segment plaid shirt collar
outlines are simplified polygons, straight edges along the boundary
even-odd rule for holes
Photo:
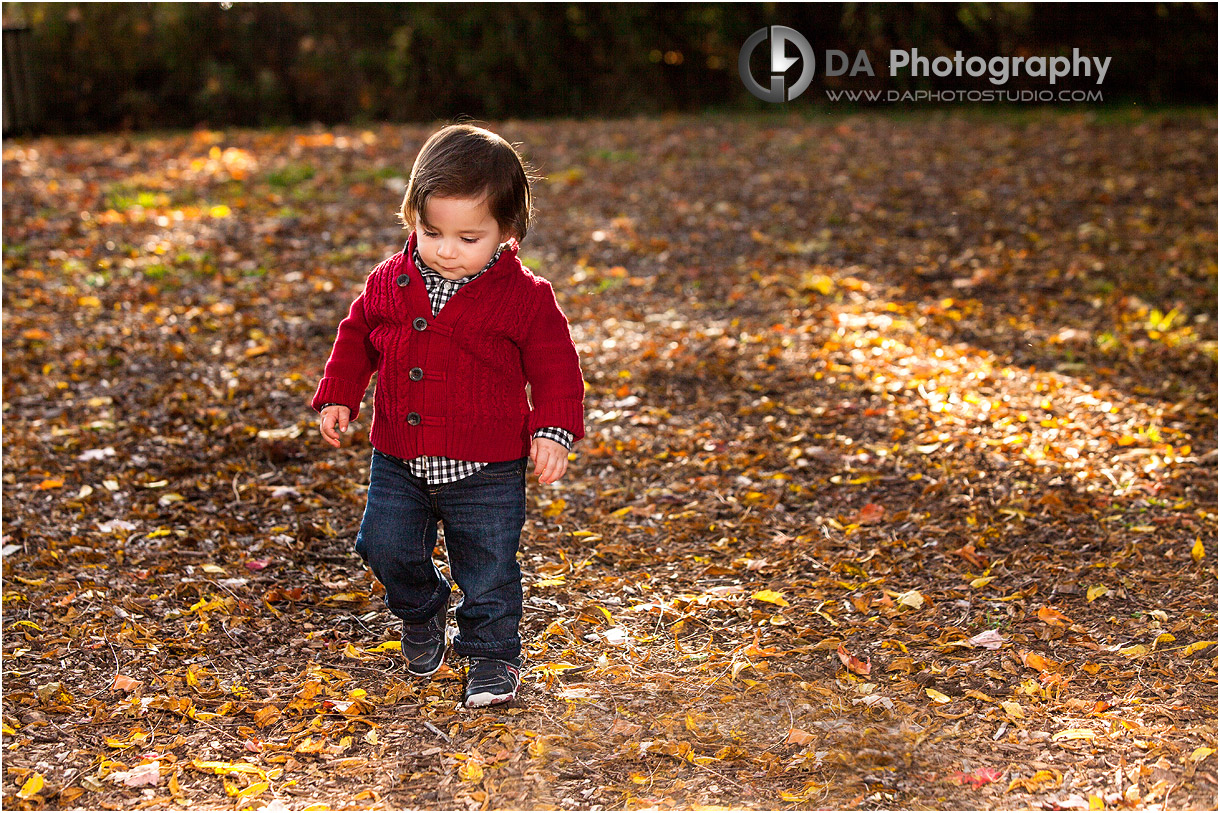
[[[505,246],[502,243],[481,271],[476,274],[457,280],[450,280],[444,277],[438,272],[426,265],[423,261],[417,245],[413,247],[412,259],[426,281],[430,288],[439,281],[447,282],[454,286],[459,287],[476,279],[496,264],[504,250]]]

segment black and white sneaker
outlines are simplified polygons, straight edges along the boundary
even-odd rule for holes
[[[449,602],[448,596],[433,617],[423,624],[409,625],[404,623],[401,641],[402,652],[408,663],[407,670],[410,674],[423,677],[433,675],[443,665],[447,644],[446,618]]]
[[[463,706],[467,708],[478,708],[510,702],[514,699],[520,685],[520,659],[509,661],[491,658],[472,658],[467,672]]]

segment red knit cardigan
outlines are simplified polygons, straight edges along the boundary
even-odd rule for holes
[[[415,237],[413,233],[404,251],[382,262],[369,275],[364,289],[338,327],[337,338],[310,406],[317,410],[329,402],[348,406],[354,420],[373,371],[378,375],[370,440],[374,448],[403,459],[432,455],[471,461],[496,462],[528,456],[533,431],[547,426],[567,429],[578,440],[584,436],[583,413],[584,382],[566,318],[556,301],[551,285],[522,266],[515,245],[505,248],[496,264],[460,289],[434,317],[421,273],[412,259]]]

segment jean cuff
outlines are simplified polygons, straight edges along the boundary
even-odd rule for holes
[[[449,582],[437,571],[439,582],[436,588],[422,607],[416,608],[397,608],[389,606],[387,598],[387,606],[390,612],[407,624],[416,625],[425,623],[435,615],[443,603],[448,601],[452,588]]]
[[[511,660],[519,657],[521,652],[521,640],[517,635],[499,642],[470,642],[463,640],[460,634],[452,642],[452,649],[458,655],[468,657],[481,657],[494,658],[502,660]]]

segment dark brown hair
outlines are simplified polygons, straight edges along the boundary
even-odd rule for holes
[[[486,195],[488,210],[503,231],[511,232],[519,242],[526,236],[531,216],[530,180],[523,161],[512,145],[500,136],[488,130],[468,124],[445,126],[427,139],[415,161],[399,215],[406,228],[414,228],[418,221],[428,225],[424,217],[428,198],[433,195],[443,197],[480,198]]]

